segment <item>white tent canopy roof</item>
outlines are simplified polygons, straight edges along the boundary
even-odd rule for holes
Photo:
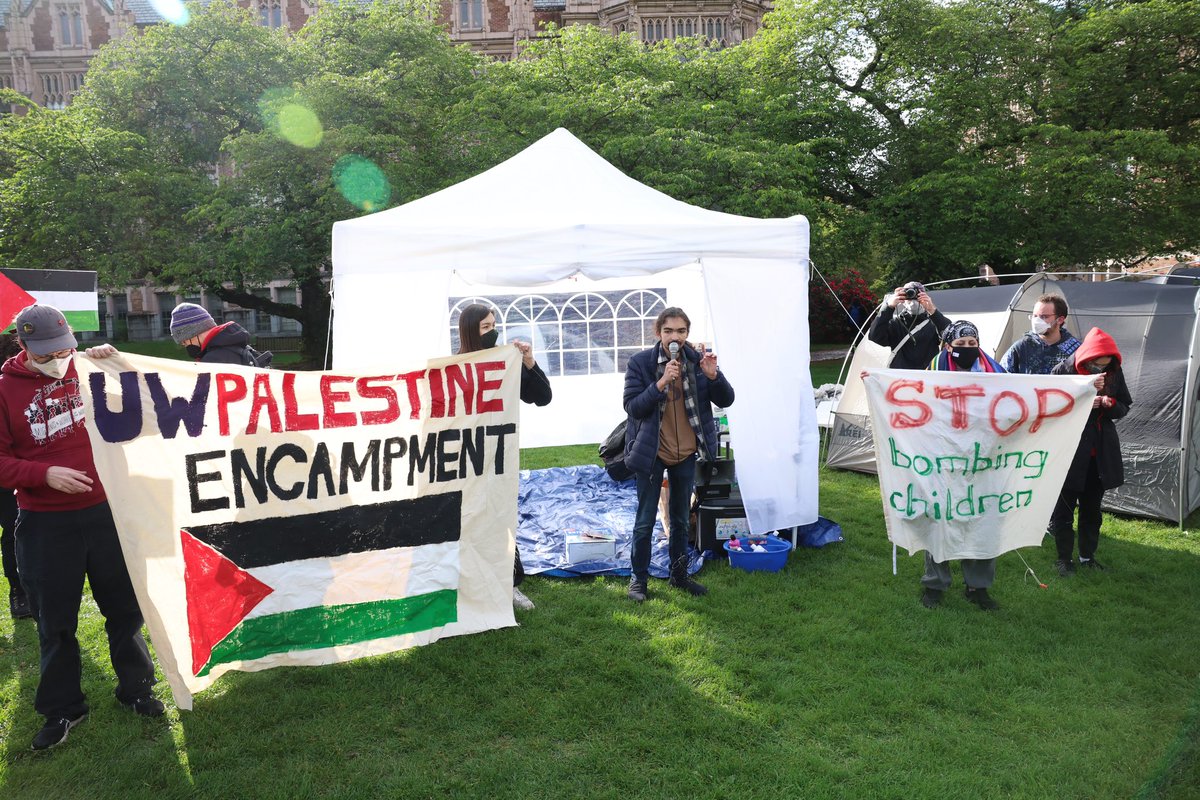
[[[472,296],[507,294],[521,287],[551,287],[558,281],[577,284],[576,292],[594,292],[619,280],[645,287],[648,276],[699,264],[704,284],[661,276],[666,305],[685,305],[714,337],[722,368],[735,388],[737,401],[727,414],[736,439],[738,477],[752,530],[759,533],[817,520],[817,433],[808,366],[808,222],[805,218],[752,219],[706,210],[680,202],[623,174],[565,130],[558,129],[510,159],[473,178],[402,206],[333,225],[334,363],[340,369],[381,366],[448,353],[452,285]],[[565,444],[601,441],[623,415],[623,375],[616,369],[550,375],[555,401],[544,408],[522,408],[521,443]],[[617,334],[615,317],[611,333],[586,342],[586,350],[609,348],[609,364],[621,364],[617,354],[648,345],[639,332],[634,344],[609,341]],[[554,312],[535,321],[546,326],[545,341],[561,343],[567,322]],[[763,343],[781,333],[787,337],[788,358]]]
[[[333,262],[353,261],[359,273],[454,269],[466,280],[520,286],[537,285],[578,273],[594,279],[660,271],[714,257],[786,259],[798,264],[807,261],[808,229],[805,219],[754,219],[697,208],[644,185],[621,172],[561,127],[506,161],[474,177],[403,206],[334,224]]]

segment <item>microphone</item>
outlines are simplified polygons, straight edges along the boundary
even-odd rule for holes
[[[674,341],[669,343],[668,348],[670,354],[671,360],[677,360],[680,350],[680,346],[678,342]]]

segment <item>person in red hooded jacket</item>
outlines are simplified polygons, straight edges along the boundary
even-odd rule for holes
[[[62,313],[52,306],[34,304],[23,309],[13,322],[21,351],[0,366],[0,486],[14,487],[19,510],[16,526],[16,558],[38,630],[40,650],[40,678],[33,703],[46,722],[33,739],[32,749],[43,750],[62,744],[71,729],[87,718],[89,708],[81,684],[82,660],[76,633],[85,575],[105,623],[111,661],[118,680],[117,700],[144,717],[163,715],[164,705],[153,696],[154,665],[142,634],[143,617],[129,577],[110,508],[94,464],[75,362],[76,340]],[[114,356],[115,348],[103,345],[86,351],[91,358]]]
[[[1106,568],[1095,558],[1102,520],[1101,507],[1104,491],[1122,486],[1124,479],[1120,442],[1114,422],[1127,414],[1132,402],[1121,367],[1121,355],[1113,338],[1099,328],[1092,328],[1074,353],[1052,370],[1051,374],[1070,374],[1095,375],[1097,395],[1074,458],[1068,471],[1059,500],[1051,516],[1050,529],[1055,539],[1057,551],[1056,569],[1063,578],[1075,572],[1073,556],[1075,541],[1073,526],[1076,506],[1078,508],[1078,549],[1080,567],[1101,571]]]

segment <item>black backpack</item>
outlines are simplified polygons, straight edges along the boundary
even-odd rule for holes
[[[242,356],[244,365],[253,367],[264,368],[270,368],[273,357],[272,351],[259,351],[252,347],[247,345],[243,351]]]
[[[623,420],[606,438],[598,447],[599,456],[603,460],[607,474],[615,481],[623,481],[633,477],[634,473],[625,465],[625,439],[627,420]]]

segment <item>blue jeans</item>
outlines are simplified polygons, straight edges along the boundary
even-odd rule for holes
[[[668,504],[670,533],[669,542],[670,565],[678,564],[686,555],[690,524],[690,503],[694,485],[696,456],[692,455],[678,464],[668,466],[656,457],[649,473],[636,473],[638,504],[635,520],[631,556],[631,571],[635,577],[644,580],[648,578],[651,555],[651,537],[658,510],[664,472],[669,482],[669,495]]]

